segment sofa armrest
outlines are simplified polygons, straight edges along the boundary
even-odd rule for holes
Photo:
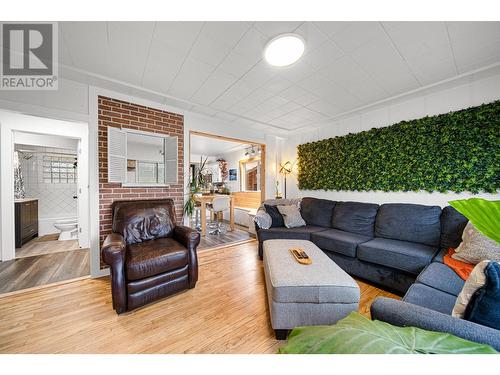
[[[370,307],[372,319],[383,321],[394,325],[403,327],[410,326],[428,330],[448,333],[464,339],[489,345],[500,351],[500,331],[498,330],[445,314],[423,307],[402,301],[384,297],[378,297]]]
[[[105,264],[109,265],[110,269],[112,292],[113,307],[119,314],[125,312],[127,309],[127,304],[126,281],[124,269],[126,254],[126,244],[123,236],[117,233],[112,233],[106,237],[101,249],[102,258]]]
[[[173,238],[184,246],[188,249],[189,259],[189,287],[194,288],[198,278],[197,246],[199,245],[201,239],[200,234],[195,230],[185,226],[175,226],[173,236]]]

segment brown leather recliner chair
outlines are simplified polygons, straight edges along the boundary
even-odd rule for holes
[[[111,279],[113,307],[118,314],[132,310],[185,289],[194,288],[198,278],[197,247],[200,241],[200,234],[194,230],[184,226],[176,225],[174,203],[172,199],[158,199],[160,200],[115,201],[113,205],[113,215],[112,234],[108,235],[102,246],[102,259],[111,269]]]

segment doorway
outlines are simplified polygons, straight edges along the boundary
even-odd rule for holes
[[[253,240],[255,233],[253,218],[265,195],[265,173],[266,149],[264,144],[195,131],[190,131],[189,152],[189,181],[191,188],[191,193],[195,192],[193,212],[189,224],[200,232],[202,237],[199,249],[210,249],[233,245],[240,242]],[[226,205],[219,209],[214,207],[214,200],[222,200],[224,196],[229,197]],[[217,230],[222,225],[226,230]]]
[[[89,179],[88,160],[88,133],[87,124],[70,122],[0,111],[1,172],[0,199],[1,204],[0,293],[11,292],[90,276],[89,221],[88,184]]]

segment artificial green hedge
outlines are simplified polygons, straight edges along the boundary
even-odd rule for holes
[[[469,191],[475,193],[481,191],[496,192],[500,187],[500,100],[488,104],[445,114],[408,121],[403,121],[388,127],[376,128],[358,133],[326,139],[298,146],[299,188],[303,190],[333,190],[364,191],[374,190],[391,191],[451,191],[456,192]]]

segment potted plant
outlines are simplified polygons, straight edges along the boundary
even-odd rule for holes
[[[195,176],[193,176],[192,182],[188,185],[188,190],[183,212],[190,217],[191,217],[194,211],[195,205],[195,195],[199,193],[201,189],[205,184],[205,175],[204,177],[205,168],[208,157],[206,157],[204,161],[202,157],[200,157],[200,166]]]

